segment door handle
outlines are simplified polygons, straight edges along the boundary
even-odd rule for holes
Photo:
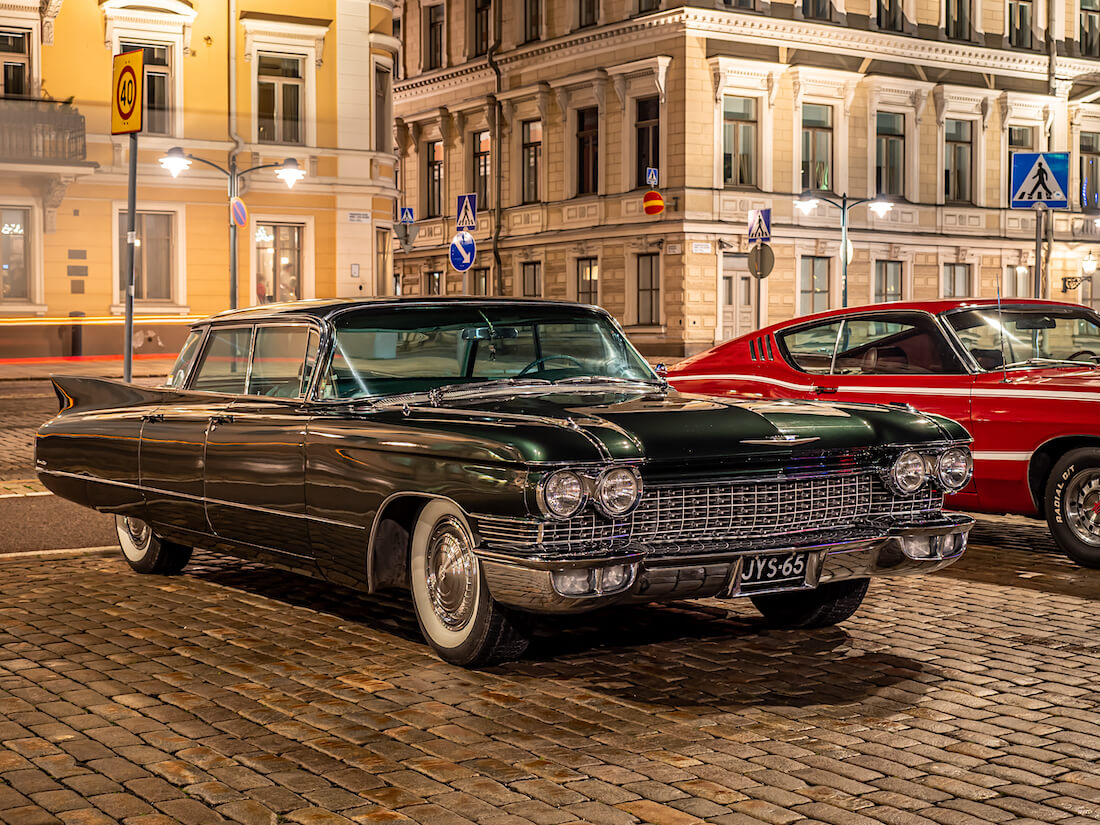
[[[211,423],[216,424],[220,424],[233,423],[234,419],[233,415],[229,414],[219,414],[211,417]]]
[[[164,422],[164,414],[155,413],[153,414],[147,414],[142,416],[142,420],[146,422]]]
[[[816,394],[837,394],[837,387],[817,386],[812,387],[812,392]]]

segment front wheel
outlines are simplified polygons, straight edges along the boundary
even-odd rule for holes
[[[443,660],[460,666],[475,667],[517,658],[526,650],[529,641],[516,625],[515,620],[496,603],[485,585],[473,547],[472,535],[465,518],[454,504],[441,500],[435,500],[426,505],[416,524],[411,542],[410,575],[414,611],[425,639]]]
[[[124,516],[116,516],[116,529],[120,546],[127,561],[136,572],[146,574],[172,575],[181,572],[189,561],[193,548],[158,538],[147,523],[135,518]]]
[[[1082,566],[1100,569],[1100,450],[1085,448],[1070,451],[1055,464],[1048,481],[1044,497],[1045,516],[1052,536],[1069,557]]]
[[[813,590],[772,594],[749,597],[770,625],[782,628],[816,628],[834,625],[851,617],[860,606],[868,589],[869,579],[854,579],[824,584]]]

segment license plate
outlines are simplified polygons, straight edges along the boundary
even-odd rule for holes
[[[786,586],[796,587],[805,583],[808,559],[808,554],[804,552],[772,555],[747,557],[742,561],[741,592],[748,592]]]

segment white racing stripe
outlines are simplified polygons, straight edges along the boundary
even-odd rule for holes
[[[1033,453],[1029,451],[1020,451],[1016,452],[1008,451],[979,451],[971,453],[975,461],[1029,461]]]

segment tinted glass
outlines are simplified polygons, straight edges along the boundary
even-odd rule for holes
[[[908,316],[891,314],[877,317],[849,319],[845,324],[840,336],[834,371],[837,374],[860,375],[924,374],[963,373],[964,369],[942,333],[927,316]]]
[[[1032,359],[1075,360],[1093,364],[1100,355],[1100,316],[1087,309],[1036,307],[1032,309],[1006,308],[1000,311],[993,307],[950,314],[946,317],[964,345],[983,369],[992,370]]]
[[[191,389],[215,392],[237,394],[243,394],[245,390],[252,329],[247,327],[237,328],[216,330],[211,333],[206,348],[191,384]]]
[[[298,398],[302,393],[306,371],[305,364],[306,347],[309,336],[309,328],[305,326],[260,326],[257,330],[248,394],[282,398]]]

